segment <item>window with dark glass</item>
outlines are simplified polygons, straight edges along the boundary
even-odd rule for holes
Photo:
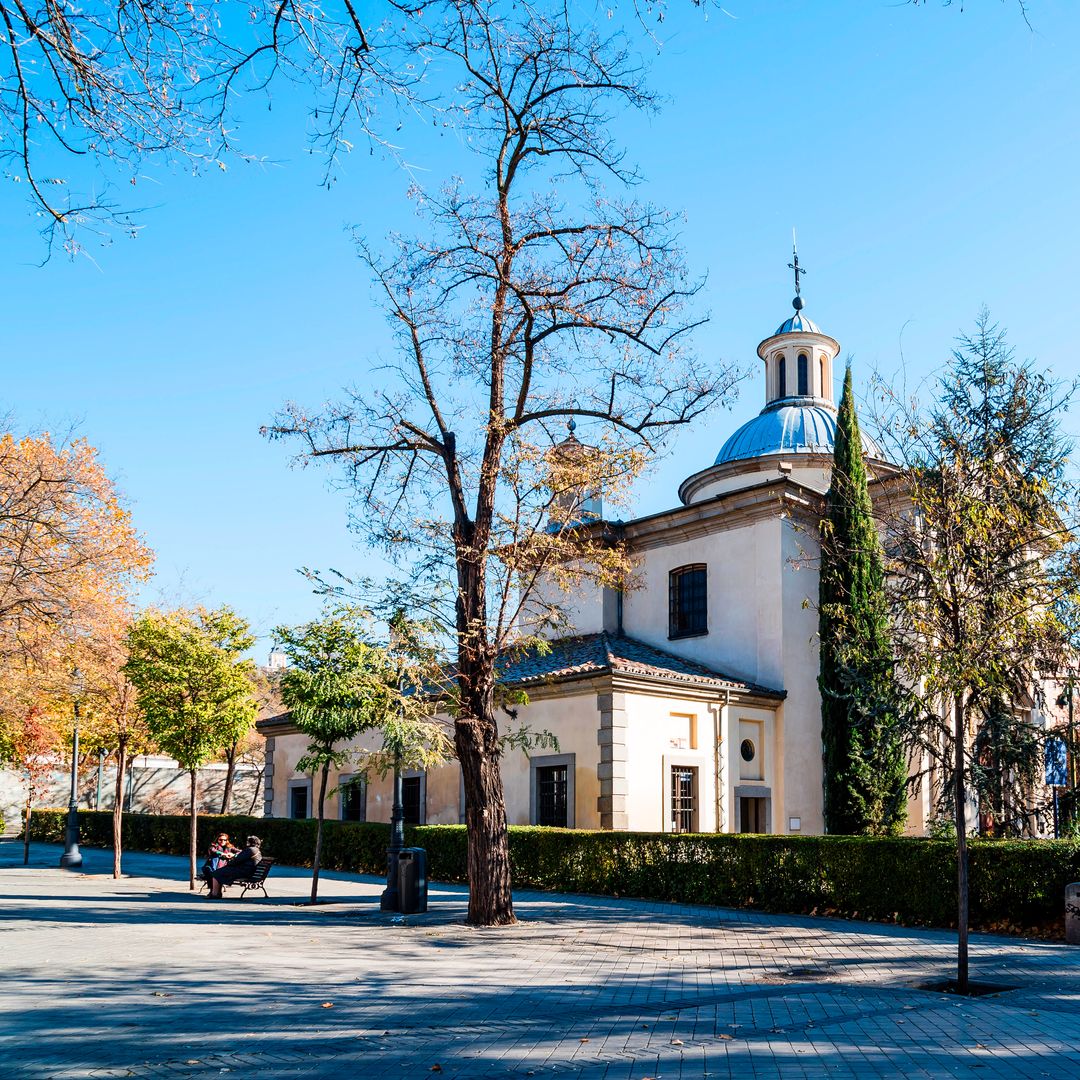
[[[778,363],[778,397],[786,397],[786,358],[781,354]]]
[[[672,766],[671,775],[671,831],[677,833],[698,831],[697,820],[697,767],[687,766]]]
[[[346,782],[340,789],[341,809],[341,820],[362,822],[366,820],[366,785],[362,779],[358,778]]]
[[[809,394],[808,375],[808,358],[806,354],[800,352],[797,362],[798,394],[804,396]]]
[[[309,817],[308,800],[308,788],[306,784],[294,786],[290,789],[290,817],[294,819],[305,819]]]
[[[707,633],[707,570],[705,564],[696,564],[672,570],[669,579],[669,637],[673,638]]]
[[[403,816],[404,823],[408,825],[417,825],[422,824],[421,813],[422,778],[418,776],[402,778],[402,794]]]
[[[568,824],[568,766],[564,765],[538,767],[536,771],[537,797],[537,825],[566,828]]]

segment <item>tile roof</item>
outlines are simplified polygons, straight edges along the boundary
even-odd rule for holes
[[[552,640],[550,651],[542,652],[535,646],[508,662],[500,671],[500,682],[515,685],[527,685],[593,674],[612,673],[644,676],[700,685],[720,686],[737,691],[783,697],[784,692],[733,677],[701,664],[654,647],[634,638],[602,632]]]

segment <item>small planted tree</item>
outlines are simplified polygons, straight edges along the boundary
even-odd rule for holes
[[[958,989],[966,993],[968,980],[967,804],[973,791],[1007,814],[1025,816],[1034,809],[1032,780],[1041,768],[1044,731],[1030,720],[1044,676],[1063,669],[1069,638],[1060,611],[1072,605],[1080,585],[1080,562],[1074,525],[1076,493],[1066,477],[1070,448],[1059,423],[1070,394],[1027,362],[1017,362],[1002,333],[983,312],[972,335],[962,337],[939,386],[935,404],[926,411],[897,402],[892,426],[897,458],[906,465],[906,481],[887,510],[888,551],[896,649],[910,694],[908,736],[912,753],[927,764],[939,809],[953,816],[958,855]]]
[[[824,771],[824,809],[826,832],[837,834],[893,835],[900,831],[905,820],[907,763],[898,713],[898,692],[884,576],[884,557],[869,492],[860,431],[853,398],[851,367],[847,368],[839,411],[832,475],[821,532],[821,560],[819,582],[820,677]]]
[[[134,623],[128,637],[129,658],[124,669],[134,687],[151,736],[162,751],[175,758],[190,776],[190,888],[195,889],[197,866],[198,769],[251,726],[255,708],[249,675],[250,662],[241,657],[255,642],[246,622],[227,607],[212,611],[157,613],[146,614]]]
[[[297,764],[298,771],[318,774],[317,827],[310,902],[317,903],[323,836],[325,802],[330,768],[339,767],[350,757],[346,744],[374,724],[390,707],[386,699],[394,694],[389,658],[384,651],[368,643],[359,615],[346,608],[327,613],[322,619],[295,628],[279,627],[274,633],[290,664],[281,676],[281,697],[298,729],[310,739],[304,756]]]
[[[330,770],[351,761],[358,761],[364,771],[386,772],[394,763],[423,768],[449,757],[449,741],[444,729],[431,717],[438,676],[431,651],[420,648],[419,631],[400,615],[392,621],[390,646],[374,644],[372,630],[364,614],[355,608],[340,607],[330,610],[322,619],[296,628],[278,627],[276,637],[290,661],[280,680],[282,698],[296,725],[311,740],[297,769],[319,775],[316,842],[310,903],[316,903],[322,848],[325,804]],[[380,747],[371,753],[347,745],[364,731],[381,731]]]
[[[86,747],[103,755],[113,756],[116,765],[113,814],[113,877],[120,878],[122,871],[124,786],[132,755],[150,750],[152,746],[149,731],[133,685],[125,668],[129,657],[128,646],[134,613],[126,602],[118,602],[100,612],[92,633],[83,636],[78,651],[79,666],[86,681],[86,692],[83,703],[87,730]]]
[[[27,786],[24,813],[24,865],[29,863],[32,806],[44,789],[54,765],[54,756],[61,743],[56,731],[41,710],[35,707],[31,709],[13,732],[9,748],[11,761],[25,774]]]

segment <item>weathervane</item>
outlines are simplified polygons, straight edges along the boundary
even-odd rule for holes
[[[793,262],[788,264],[788,267],[794,271],[796,295],[792,303],[796,311],[802,310],[804,303],[801,297],[801,276],[808,272],[800,266],[797,251],[797,246],[795,229],[793,227]]]

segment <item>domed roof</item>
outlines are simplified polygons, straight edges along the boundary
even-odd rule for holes
[[[773,336],[796,332],[802,332],[820,334],[820,329],[814,322],[797,310],[793,316],[780,325]]]
[[[831,404],[803,397],[783,399],[771,404],[756,417],[743,425],[725,442],[715,461],[715,465],[774,454],[811,453],[832,454],[835,442],[837,414]],[[864,431],[862,438],[864,452],[872,458],[884,460],[883,451]]]

